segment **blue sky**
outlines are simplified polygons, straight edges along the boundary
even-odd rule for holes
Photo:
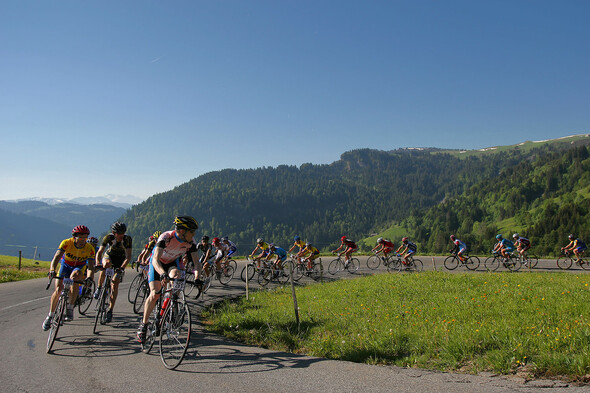
[[[4,1],[0,2],[0,199],[39,197],[69,197],[129,194],[144,197],[169,190],[206,172],[221,169],[334,162],[345,151],[366,147],[388,150],[402,147],[481,148],[590,132],[590,1],[495,0],[491,1],[279,1]]]

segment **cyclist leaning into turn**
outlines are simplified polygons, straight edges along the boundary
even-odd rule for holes
[[[194,218],[190,216],[177,216],[174,221],[175,226],[175,230],[164,232],[159,238],[150,258],[149,279],[150,293],[145,303],[142,321],[137,332],[137,338],[141,344],[145,341],[147,326],[150,316],[162,291],[162,281],[169,277],[172,279],[181,277],[180,270],[184,270],[183,258],[186,254],[197,265],[196,268],[200,273],[202,265],[198,262],[197,245],[194,240],[195,233],[198,228],[198,224]]]
[[[257,267],[260,268],[260,262],[261,258],[265,257],[268,255],[269,251],[269,246],[262,238],[258,238],[257,241],[257,245],[255,249],[251,252],[250,257],[254,258],[257,262]],[[258,255],[254,256],[254,255],[258,250],[262,251]]]
[[[388,254],[393,251],[395,247],[394,243],[381,237],[380,236],[377,240],[377,244],[371,251],[376,253],[377,255],[381,252],[383,252],[383,256],[387,258]]]
[[[450,234],[450,239],[453,244],[453,249],[449,251],[452,253],[456,253],[457,257],[463,262],[464,262],[466,258],[463,255],[467,248],[465,243],[460,240],[456,238],[454,234],[452,234],[451,236]]]
[[[93,270],[94,265],[92,261],[95,255],[95,250],[91,243],[87,242],[88,236],[90,233],[89,229],[83,225],[79,225],[72,229],[72,237],[61,242],[50,264],[49,277],[68,277],[76,281],[82,281],[86,272],[86,280],[92,280]],[[55,285],[55,290],[51,296],[49,313],[41,326],[44,331],[49,330],[60,294],[63,288],[63,284],[62,280],[56,280]],[[69,321],[73,320],[73,308],[78,292],[79,284],[75,283],[72,286],[69,302],[67,307],[65,320]],[[57,275],[55,270],[59,262],[61,266]],[[87,263],[92,268],[87,270]]]
[[[294,243],[292,247],[288,250],[288,253],[290,253],[297,247],[299,248],[298,253],[300,253],[305,247],[305,245],[306,243],[302,241],[300,236],[295,236],[294,239]]]
[[[306,262],[307,266],[307,269],[312,269],[313,265],[313,261],[318,258],[320,253],[319,250],[310,243],[306,243],[303,249],[302,249],[298,252],[296,256],[299,257],[304,258],[302,262]]]
[[[514,242],[520,255],[523,256],[527,250],[531,248],[531,244],[530,240],[521,236],[517,233],[514,233],[513,236]]]

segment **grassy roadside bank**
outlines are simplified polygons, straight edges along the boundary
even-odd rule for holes
[[[253,345],[315,356],[373,364],[383,364],[475,373],[483,371],[522,375],[526,377],[562,378],[587,382],[590,374],[590,276],[564,273],[498,274],[449,274],[442,272],[426,272],[417,275],[387,274],[297,288],[301,324],[299,329],[295,322],[290,287],[256,292],[249,300],[227,301],[210,308],[203,314],[211,331]]]
[[[0,255],[0,283],[46,277],[49,270],[50,262],[48,261],[35,261],[31,259],[22,258],[21,263],[21,271],[18,270],[18,266],[19,262],[17,257]]]

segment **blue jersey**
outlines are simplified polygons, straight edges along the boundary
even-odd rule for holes
[[[502,239],[501,243],[504,248],[508,248],[513,249],[514,247],[514,246],[513,242],[508,239]]]
[[[279,247],[275,247],[274,254],[278,255],[281,259],[285,259],[287,256],[287,252],[283,249]]]

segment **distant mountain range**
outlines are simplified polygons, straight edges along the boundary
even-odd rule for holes
[[[64,198],[33,197],[7,201],[8,202],[38,201],[53,205],[65,203],[70,203],[84,205],[100,204],[105,205],[109,205],[119,207],[126,209],[131,208],[133,205],[141,203],[144,199],[131,195],[121,195],[109,194],[104,196],[88,197]]]

